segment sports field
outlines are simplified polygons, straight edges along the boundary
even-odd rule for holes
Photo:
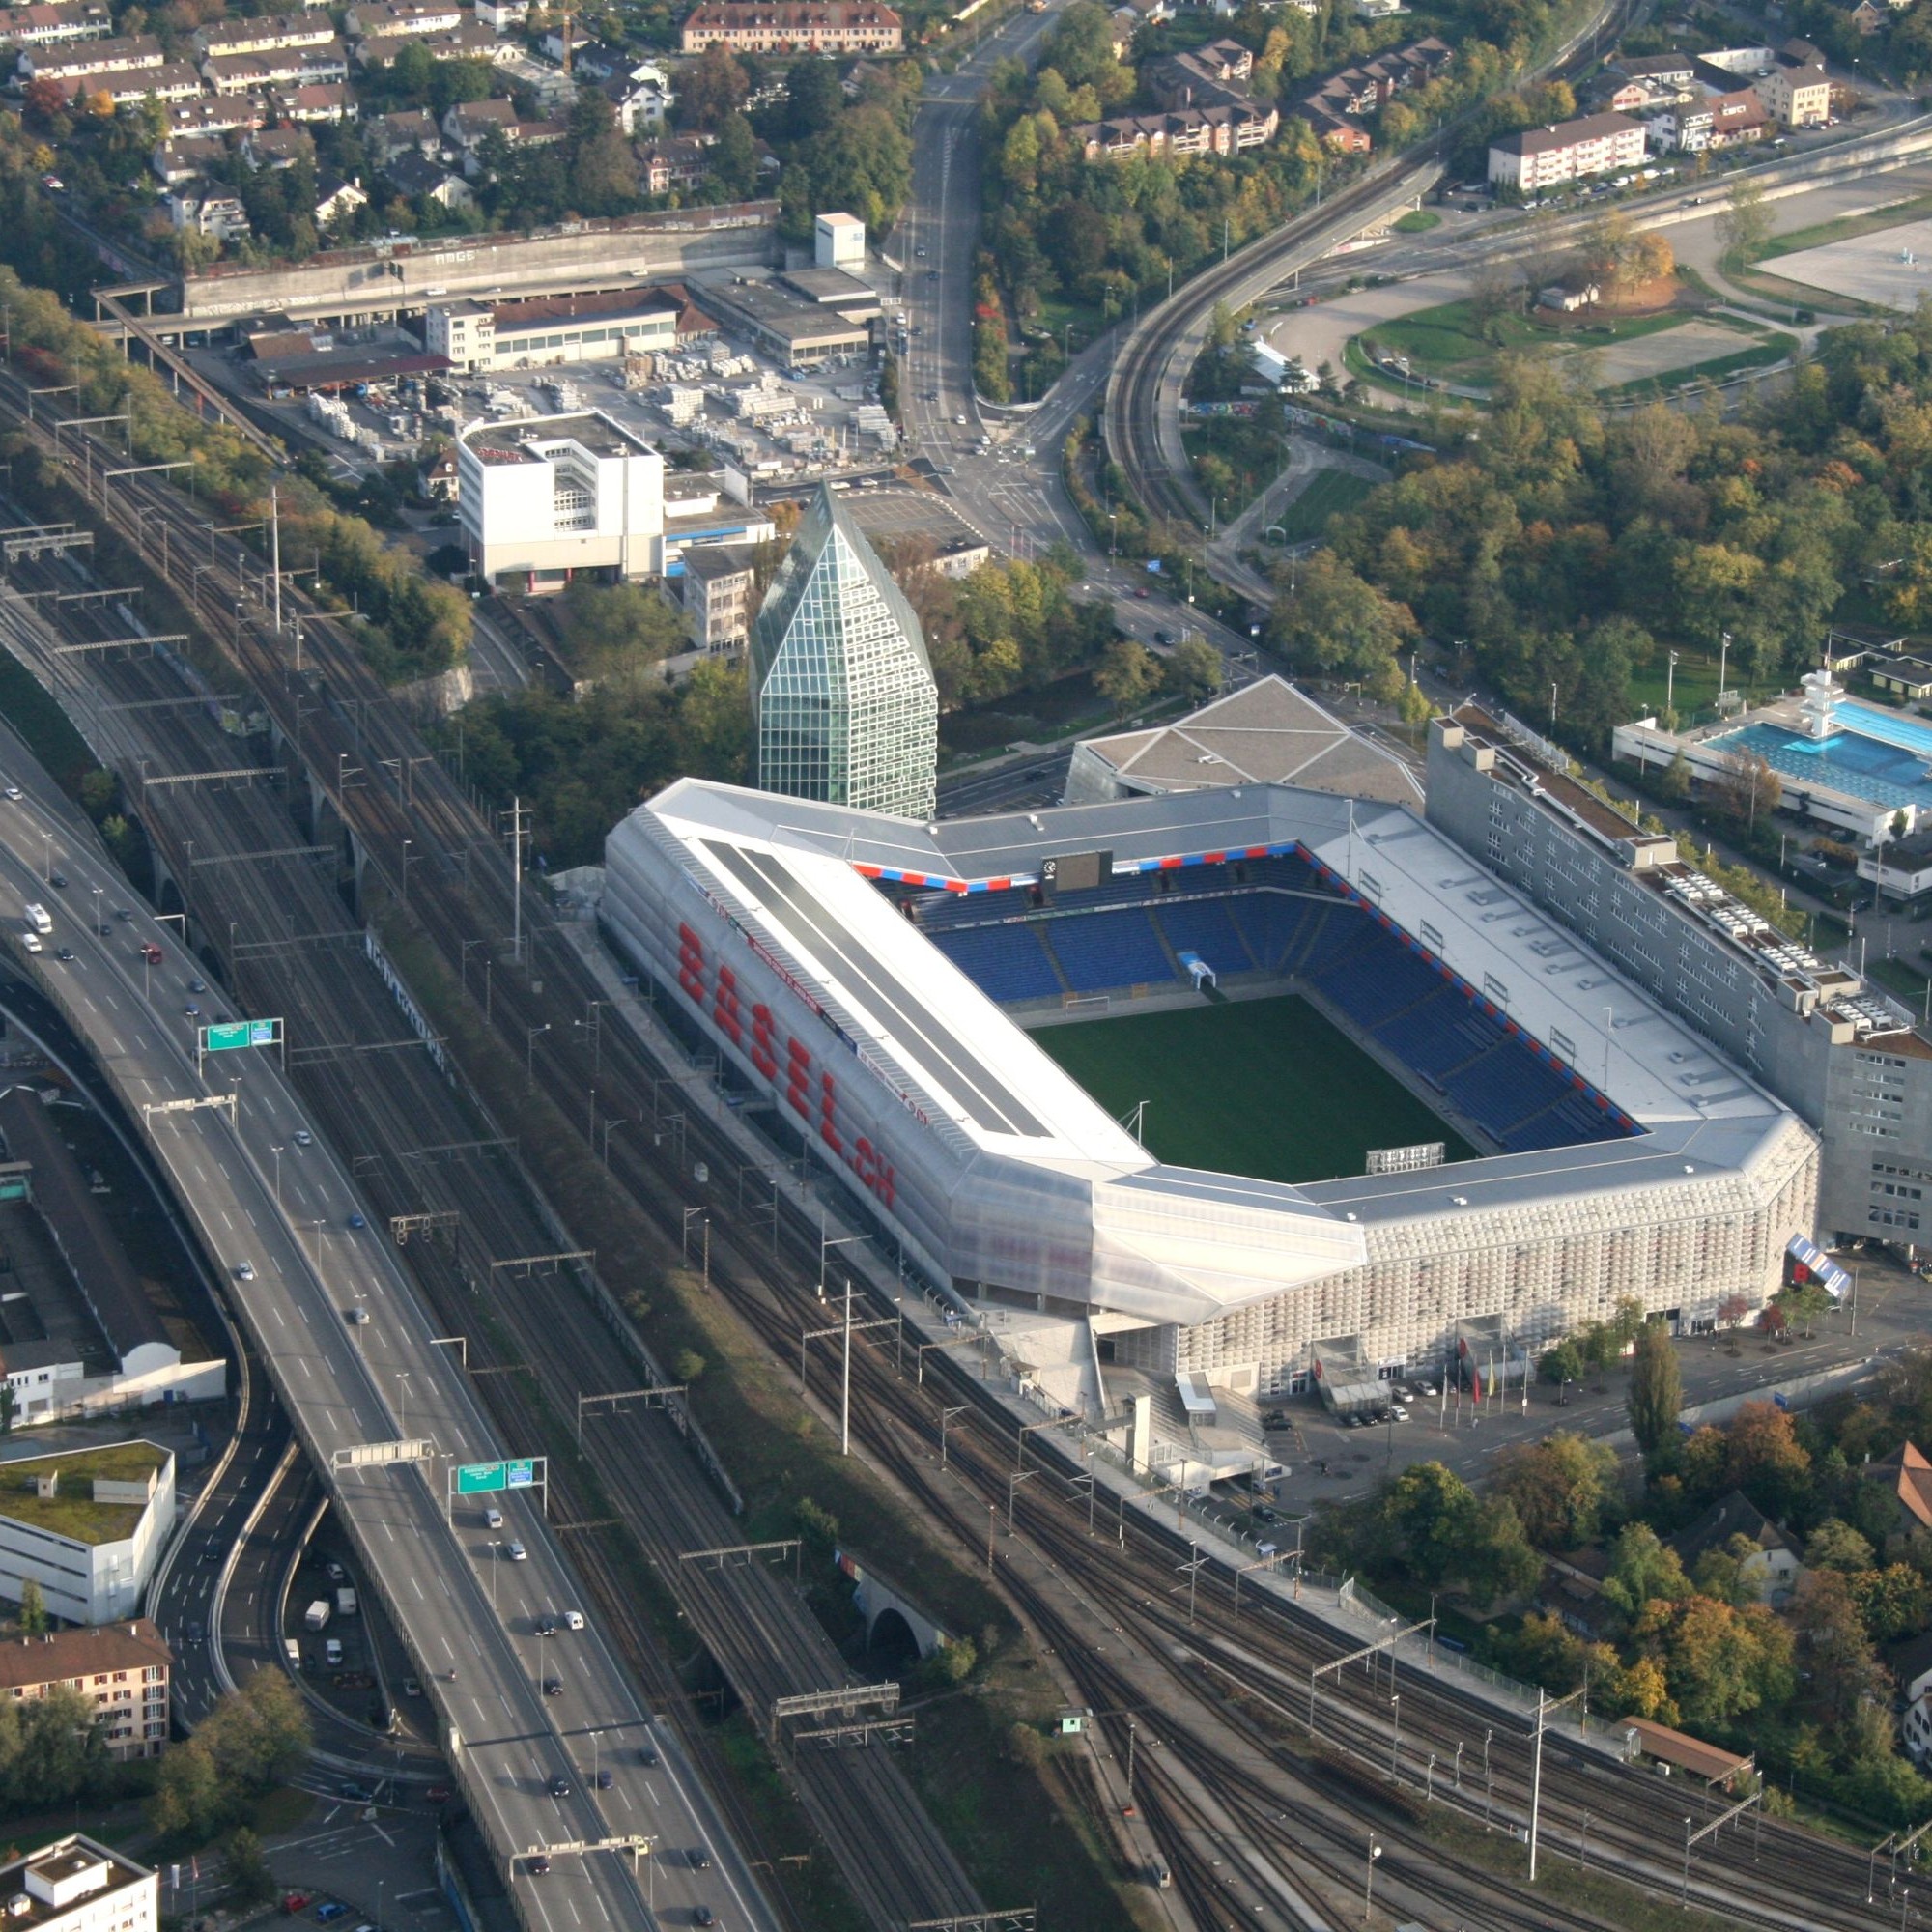
[[[1030,1037],[1117,1118],[1144,1100],[1143,1143],[1162,1160],[1183,1166],[1285,1182],[1303,1182],[1363,1174],[1367,1150],[1444,1140],[1448,1160],[1474,1158],[1476,1152],[1380,1066],[1305,1001],[1293,996],[1222,1003],[1038,1029]]]

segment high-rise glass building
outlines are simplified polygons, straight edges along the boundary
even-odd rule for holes
[[[764,790],[921,819],[931,817],[936,802],[937,693],[919,619],[851,517],[829,489],[821,488],[774,579],[753,627],[751,642],[751,691],[756,737],[757,785]]]

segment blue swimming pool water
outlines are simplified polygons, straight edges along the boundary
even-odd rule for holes
[[[1781,777],[1797,783],[1822,784],[1880,805],[1932,810],[1932,727],[1919,721],[1852,700],[1841,702],[1835,715],[1846,729],[1819,744],[1777,725],[1751,724],[1712,741],[1719,746],[1758,752]]]

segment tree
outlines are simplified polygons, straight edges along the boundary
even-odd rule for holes
[[[1801,1576],[1792,1604],[1791,1620],[1809,1679],[1809,1700],[1833,1732],[1841,1732],[1861,1704],[1877,1697],[1886,1682],[1847,1579],[1836,1571],[1823,1570]]]
[[[721,191],[730,199],[740,200],[749,199],[756,189],[759,161],[756,143],[749,123],[741,113],[732,113],[722,122],[710,158],[711,178]]]
[[[1781,803],[1781,779],[1763,754],[1747,747],[1735,747],[1720,754],[1718,772],[1707,781],[1707,797],[1715,810],[1737,824],[1753,827],[1759,814],[1768,816]]]
[[[751,89],[744,70],[725,45],[714,42],[696,61],[687,63],[679,72],[677,90],[677,116],[680,126],[703,131],[721,131],[727,119],[740,116]]]
[[[825,133],[840,119],[845,103],[838,66],[828,58],[814,57],[794,62],[786,75],[786,131],[792,142],[808,141]]]
[[[1112,703],[1117,713],[1124,715],[1143,703],[1156,688],[1162,676],[1159,660],[1145,646],[1131,639],[1120,639],[1108,646],[1092,677],[1096,690]]]
[[[1407,606],[1384,595],[1331,551],[1321,550],[1299,566],[1292,593],[1284,583],[1271,618],[1272,642],[1299,668],[1362,678],[1394,668],[1395,660],[1416,636],[1417,624]]]
[[[1873,1548],[1868,1540],[1841,1519],[1833,1516],[1820,1522],[1806,1541],[1804,1561],[1812,1570],[1829,1569],[1849,1574],[1871,1569],[1874,1559]]]
[[[679,1352],[673,1365],[680,1381],[687,1385],[694,1384],[701,1378],[707,1367],[706,1359],[696,1351],[687,1349]]]
[[[1869,1638],[1875,1644],[1884,1644],[1923,1629],[1932,1617],[1932,1582],[1909,1564],[1899,1563],[1869,1569],[1848,1576],[1846,1580]]]
[[[18,1627],[23,1634],[29,1635],[43,1634],[49,1629],[50,1621],[42,1587],[36,1578],[29,1577],[22,1581],[17,1618]]]
[[[275,1895],[275,1882],[260,1839],[252,1830],[242,1826],[232,1833],[227,1846],[226,1866],[231,1902],[239,1906],[246,1907],[264,1904]]]
[[[1605,1513],[1614,1505],[1618,1466],[1613,1450],[1572,1433],[1557,1433],[1542,1441],[1508,1445],[1496,1458],[1489,1488],[1492,1494],[1512,1502],[1530,1544],[1540,1548],[1572,1549],[1596,1539]]]
[[[1188,637],[1173,647],[1165,661],[1162,672],[1162,686],[1167,692],[1192,702],[1199,702],[1216,695],[1220,690],[1223,667],[1219,652],[1204,639]]]
[[[1780,1703],[1788,1693],[1792,1676],[1790,1633],[1763,1606],[1733,1607],[1704,1597],[1691,1596],[1678,1603],[1652,1602],[1639,1618],[1635,1632],[1639,1644],[1662,1662],[1670,1693],[1690,1724],[1723,1724],[1764,1705]]]
[[[1540,1358],[1538,1368],[1541,1378],[1559,1384],[1579,1380],[1584,1373],[1585,1365],[1581,1351],[1573,1340],[1566,1338],[1547,1350]]]
[[[1675,1347],[1662,1322],[1647,1322],[1636,1335],[1626,1406],[1634,1435],[1646,1464],[1654,1472],[1664,1467],[1674,1452],[1678,1439],[1677,1419],[1683,1401],[1681,1376]]]
[[[1624,1527],[1611,1547],[1609,1565],[1602,1587],[1603,1595],[1628,1619],[1634,1620],[1648,1604],[1654,1601],[1677,1602],[1690,1594],[1690,1582],[1674,1550],[1663,1545],[1648,1523],[1636,1522]]]
[[[1770,237],[1772,221],[1761,185],[1746,178],[1735,181],[1726,206],[1717,220],[1717,234],[1723,250],[1723,264],[1727,271],[1745,268]]]
[[[1725,1430],[1725,1475],[1728,1482],[1741,1490],[1767,1515],[1780,1517],[1791,1514],[1809,1492],[1810,1455],[1797,1437],[1794,1419],[1790,1412],[1767,1402],[1747,1402],[1738,1409]]]

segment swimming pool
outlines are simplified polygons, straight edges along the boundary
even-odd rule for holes
[[[1710,741],[1716,749],[1747,749],[1759,753],[1779,776],[1798,784],[1819,784],[1878,805],[1932,812],[1932,724],[1851,699],[1837,705],[1834,717],[1844,728],[1825,741],[1814,741],[1776,724],[1754,724]]]

